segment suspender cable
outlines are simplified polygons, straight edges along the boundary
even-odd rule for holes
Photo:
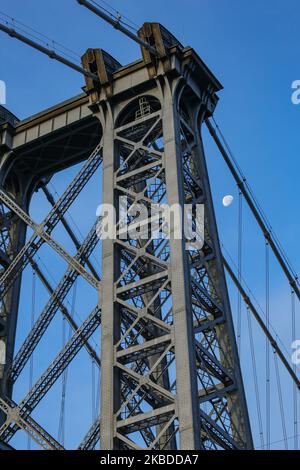
[[[280,409],[281,419],[282,424],[283,438],[285,446],[285,450],[288,450],[288,442],[287,437],[286,426],[284,408],[283,401],[281,384],[279,371],[278,362],[276,351],[272,351],[274,352],[274,356],[275,370],[277,386]]]
[[[242,267],[242,232],[243,228],[242,223],[242,210],[243,208],[242,203],[243,203],[242,196],[243,198],[241,191],[239,191],[239,201],[238,224],[238,277],[239,283],[241,283]],[[240,291],[238,289],[238,297],[237,332],[237,344],[239,356],[241,359],[241,338],[242,320],[241,315],[242,303],[242,299]]]
[[[239,282],[237,277],[234,273],[232,269],[227,261],[223,255],[223,263],[226,270],[234,283],[240,290],[244,301],[249,308],[252,313],[268,339],[273,349],[277,351],[278,356],[289,374],[299,390],[300,390],[300,381],[279,346],[277,342],[267,327],[259,313],[243,287]]]
[[[131,31],[124,26],[122,24],[119,17],[113,18],[109,15],[98,5],[96,6],[95,2],[92,3],[88,1],[84,0],[76,0],[79,4],[84,6],[99,17],[103,19],[115,28],[137,43],[141,46],[145,47],[149,52],[156,56],[160,56],[159,55],[158,51],[148,43],[144,41]]]
[[[252,192],[247,183],[245,178],[239,169],[235,169],[237,165],[232,162],[233,158],[225,148],[217,134],[216,130],[210,121],[207,118],[206,123],[207,127],[215,142],[219,150],[243,195],[253,214],[265,237],[267,239],[272,250],[282,269],[290,284],[294,290],[297,297],[300,301],[300,283],[297,275],[274,234],[271,228],[254,198]],[[219,128],[215,122],[216,127],[220,132]],[[225,140],[222,135],[223,142]]]
[[[62,377],[62,387],[61,404],[59,424],[59,434],[58,439],[62,444],[65,448],[64,442],[65,444],[65,411],[66,395],[68,375],[68,367],[64,369]],[[73,320],[75,309],[77,289],[77,279],[74,284],[73,289],[71,309],[71,316]],[[65,319],[64,317],[63,330],[63,348],[66,343],[71,337],[72,333],[72,328],[69,324],[68,337],[66,339],[66,326]]]
[[[265,342],[266,358],[266,441],[267,449],[270,450],[270,343],[267,337]],[[266,252],[265,256],[266,264],[266,277],[265,281],[266,291],[266,327],[269,331],[270,327],[269,308],[269,245],[266,240]]]
[[[293,386],[293,402],[294,424],[294,450],[298,450],[298,392],[297,388],[294,383]],[[291,293],[291,297],[292,319],[292,342],[293,344],[296,339],[296,326],[295,305],[295,294],[292,288]],[[293,369],[296,374],[296,364],[293,364]]]
[[[264,448],[264,441],[263,428],[261,408],[260,398],[259,391],[258,383],[257,370],[255,352],[253,337],[251,317],[251,313],[248,305],[247,308],[247,313],[248,325],[249,337],[251,356],[252,361],[252,365],[254,384],[256,400],[256,404],[258,420],[259,433],[260,435],[261,448]]]
[[[98,76],[86,70],[82,67],[69,60],[58,54],[54,51],[38,43],[18,32],[13,28],[0,23],[0,30],[4,32],[10,36],[19,40],[24,43],[41,52],[51,58],[56,60],[56,61],[60,62],[76,71],[88,77],[93,79],[95,81],[99,81]]]

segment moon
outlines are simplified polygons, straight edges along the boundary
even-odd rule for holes
[[[225,197],[224,195],[222,202],[224,207],[227,207],[231,205],[234,199],[232,195],[226,195]]]

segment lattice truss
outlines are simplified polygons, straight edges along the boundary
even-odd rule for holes
[[[20,205],[12,193],[4,188],[0,191],[1,207],[1,324],[5,327],[10,322],[9,313],[12,309],[13,290],[26,267],[30,264],[49,294],[49,298],[12,360],[7,356],[6,365],[1,366],[1,389],[0,409],[2,413],[2,425],[0,429],[0,440],[8,444],[18,430],[23,429],[41,448],[63,450],[64,446],[32,418],[31,414],[52,388],[81,350],[85,348],[93,363],[100,367],[99,353],[89,340],[101,323],[101,309],[97,304],[80,325],[67,305],[66,299],[78,278],[82,277],[97,295],[100,281],[99,275],[90,258],[99,241],[97,234],[97,219],[81,244],[70,227],[65,217],[68,211],[99,168],[102,162],[102,142],[100,142],[58,200],[55,201],[46,186],[43,189],[52,208],[42,223],[37,224]],[[71,333],[63,348],[37,380],[19,404],[10,398],[12,389],[37,347],[41,343],[48,328],[59,310],[67,322]],[[45,244],[63,261],[67,267],[57,286],[53,286],[37,260]],[[76,254],[72,255],[51,235],[55,228],[63,224],[69,233],[76,249]],[[99,440],[99,433],[92,437],[89,431],[78,447],[82,449],[93,449]],[[20,224],[30,229],[32,233],[20,247],[20,232],[18,228]],[[9,353],[9,338],[6,346]],[[27,292],[27,302],[31,296]],[[51,352],[51,343],[47,347]],[[59,410],[59,403],[55,409]]]
[[[176,355],[180,354],[180,345],[175,343],[174,303],[172,289],[171,262],[172,256],[169,239],[166,235],[164,217],[156,218],[156,235],[148,229],[141,229],[140,235],[124,239],[124,206],[117,217],[117,239],[114,244],[114,255],[117,263],[114,287],[115,316],[114,345],[114,400],[115,404],[114,423],[115,447],[139,449],[172,449],[180,447],[178,407],[178,393],[176,379]],[[201,179],[207,178],[204,161],[199,165],[200,158],[198,137],[183,106],[177,115],[180,131],[181,156],[180,161],[184,192],[184,204],[205,204],[205,241],[202,250],[192,249],[187,251],[188,281],[186,287],[192,308],[194,339],[193,352],[197,373],[197,403],[201,429],[200,446],[206,449],[236,449],[245,447],[245,432],[236,381],[240,380],[238,363],[234,358],[233,346],[234,336],[227,323],[232,321],[227,299],[222,297],[219,278],[225,275],[217,269],[216,261],[217,237],[210,232],[214,223],[213,214],[207,203],[208,195]],[[151,206],[160,207],[168,202],[165,144],[162,114],[158,101],[150,97],[143,97],[134,102],[124,118],[114,131],[114,139],[117,150],[117,163],[114,175],[114,196],[118,201],[120,197],[127,197],[126,218],[130,227],[143,220],[145,227],[149,227],[153,217]],[[147,208],[146,215],[136,210],[136,203],[142,204]]]

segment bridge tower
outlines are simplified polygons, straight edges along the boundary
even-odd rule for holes
[[[252,438],[227,289],[201,133],[202,123],[213,114],[222,86],[192,48],[184,46],[159,23],[145,23],[139,32],[140,37],[158,50],[159,58],[142,47],[142,59],[122,67],[102,49],[88,49],[82,59],[83,66],[98,76],[99,82],[87,77],[85,91],[89,100],[88,107],[93,119],[93,127],[97,119],[99,150],[103,159],[102,202],[116,209],[116,236],[102,240],[102,265],[103,277],[99,285],[99,310],[101,317],[101,394],[100,421],[87,434],[95,440],[100,436],[101,449],[252,449]],[[200,248],[187,249],[183,223],[177,224],[175,217],[170,219],[170,238],[164,237],[160,217],[157,224],[158,238],[149,231],[135,238],[123,237],[122,226],[124,218],[120,201],[121,196],[126,197],[128,223],[152,221],[151,207],[160,208],[166,204],[183,208],[185,204],[204,204],[204,240]],[[5,341],[13,339],[17,319],[18,294],[13,294],[14,303],[6,303],[6,312],[2,321]],[[10,376],[2,375],[2,397],[11,399]],[[25,244],[23,224],[17,232],[17,243]],[[143,215],[133,210],[134,204],[142,204],[147,210]],[[0,436],[7,441],[13,430],[6,427]],[[19,276],[9,288],[18,291],[21,282]],[[74,269],[80,271],[80,259],[74,262]],[[4,275],[11,261],[6,266],[3,254]],[[22,416],[30,415],[28,406]],[[3,219],[2,234],[7,229]],[[29,208],[19,200],[25,211]],[[12,201],[6,203],[13,209]]]
[[[82,61],[92,71],[98,71],[102,84],[99,88],[88,77],[87,88],[95,114],[99,116],[103,130],[103,202],[116,208],[116,239],[103,239],[103,280],[99,295],[102,311],[101,372],[101,407],[100,420],[101,448],[106,449],[119,449],[125,446],[169,449],[252,448],[251,434],[224,272],[201,135],[201,125],[213,112],[218,100],[216,94],[222,87],[193,49],[183,46],[159,23],[145,23],[139,32],[140,37],[154,46],[160,55],[159,59],[142,47],[143,60],[120,69],[111,79],[102,71],[100,50],[88,50]],[[136,239],[123,239],[121,227],[124,216],[119,201],[122,196],[127,198],[128,222],[133,223],[142,215],[129,212],[136,202],[149,208],[143,221],[150,223],[150,205],[204,204],[205,222],[205,239],[202,249],[186,250],[186,239],[174,236],[178,226],[171,222],[170,239],[153,239],[151,232]]]

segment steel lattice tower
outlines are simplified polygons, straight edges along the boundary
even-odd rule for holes
[[[101,322],[101,384],[101,403],[100,416],[85,436],[79,448],[94,448],[100,434],[101,449],[252,449],[252,439],[236,343],[201,134],[202,123],[213,114],[218,99],[216,94],[222,86],[192,48],[181,45],[167,30],[157,23],[145,23],[139,32],[141,38],[155,47],[159,54],[159,59],[142,47],[143,59],[123,67],[102,49],[89,49],[82,58],[83,66],[99,76],[99,83],[87,77],[85,90],[92,119],[84,132],[93,134],[86,145],[92,148],[100,141],[79,174],[53,208],[42,227],[35,226],[27,214],[31,192],[50,174],[44,170],[24,183],[24,189],[14,188],[16,180],[9,153],[4,154],[10,165],[1,164],[2,236],[2,334],[6,342],[7,357],[2,376],[1,409],[7,417],[0,431],[0,438],[6,443],[19,427],[30,429],[36,440],[54,448],[61,448],[59,444],[30,417],[31,411],[59,374],[75,356],[78,347],[87,346],[91,357],[94,353],[87,340]],[[23,347],[14,358],[13,351],[22,270],[43,242],[53,247],[69,264],[69,275],[56,289],[51,312],[62,305],[66,284],[74,282],[74,277],[81,275],[99,291],[99,303],[80,327],[75,328],[74,338],[18,407],[11,399],[12,387],[25,359],[29,357],[52,314],[47,310],[36,331],[32,331]],[[103,166],[103,203],[114,206],[117,214],[117,234],[115,238],[102,240],[102,264],[103,276],[101,283],[85,266],[97,239],[97,225],[93,227],[74,258],[51,238],[51,232],[76,196],[101,162]],[[171,238],[153,238],[152,234],[135,239],[121,237],[121,219],[120,196],[127,196],[129,222],[134,222],[138,215],[129,211],[134,202],[142,204],[147,208],[150,223],[150,206],[204,204],[205,241],[201,249],[187,250],[185,238],[179,239],[173,235],[178,228],[171,220]],[[26,225],[34,229],[34,238],[25,243]],[[74,125],[74,136],[79,129]],[[19,214],[16,223],[13,214]]]

